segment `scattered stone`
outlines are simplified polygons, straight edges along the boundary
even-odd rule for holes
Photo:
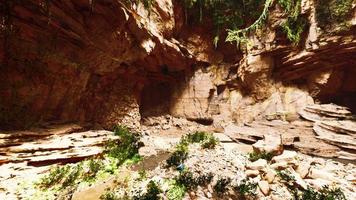
[[[245,173],[247,177],[255,177],[259,175],[259,171],[257,170],[246,170]]]
[[[315,179],[321,179],[333,182],[340,182],[339,180],[330,173],[324,170],[320,170],[315,168],[311,168],[309,172],[308,177]]]
[[[259,140],[254,144],[252,145],[255,152],[258,153],[271,153],[274,155],[280,155],[283,151],[283,147],[282,142],[281,135],[266,135],[263,140]]]
[[[283,161],[284,162],[279,162],[271,164],[270,166],[272,169],[279,170],[288,168],[289,166],[287,162]]]
[[[285,150],[281,155],[273,157],[272,160],[274,162],[278,163],[278,162],[295,163],[295,160],[297,156],[297,153],[294,151]]]
[[[277,174],[278,173],[274,172],[276,171],[270,168],[267,168],[266,172],[263,177],[266,181],[267,180],[268,183],[272,183],[274,180]]]
[[[259,187],[262,192],[265,196],[268,196],[269,194],[270,189],[269,185],[267,181],[259,181],[258,184]]]
[[[266,168],[267,166],[267,161],[264,159],[260,159],[256,161],[251,163],[246,166],[248,169],[255,170],[262,170]]]
[[[299,177],[304,178],[308,175],[310,167],[310,162],[301,162],[296,169],[296,172],[301,176]]]

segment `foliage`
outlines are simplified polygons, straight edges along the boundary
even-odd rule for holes
[[[211,134],[208,134],[204,141],[203,141],[201,145],[203,147],[201,148],[207,149],[211,149],[215,148],[215,146],[219,143],[218,139]]]
[[[256,195],[257,183],[251,182],[244,179],[244,181],[243,179],[239,185],[233,187],[235,192],[237,192],[240,196],[251,195],[255,196]]]
[[[163,192],[162,191],[160,187],[159,187],[157,183],[151,180],[147,185],[146,188],[146,193],[142,195],[138,196],[134,196],[133,199],[134,200],[158,200],[160,199],[159,194]]]
[[[72,168],[70,173],[65,178],[63,181],[62,186],[62,188],[67,188],[65,187],[73,186],[81,175],[82,175],[83,168],[81,164],[79,164]]]
[[[103,164],[102,160],[98,159],[89,159],[88,162],[88,166],[89,170],[88,171],[85,175],[84,180],[89,181],[95,179],[96,174],[102,169],[104,168],[104,164]]]
[[[306,20],[304,17],[300,16],[301,8],[301,0],[278,0],[278,2],[284,10],[288,13],[288,17],[286,21],[280,25],[282,29],[286,34],[288,39],[294,44],[298,44],[301,38],[301,35],[305,28],[306,24]]]
[[[138,155],[138,149],[140,146],[139,135],[131,132],[126,128],[126,127],[118,126],[114,129],[115,135],[120,136],[120,141],[110,141],[106,144],[104,153],[101,157],[88,159],[76,164],[72,165],[58,166],[52,169],[50,173],[41,178],[37,184],[39,186],[42,188],[50,188],[58,184],[62,188],[66,188],[78,184],[82,182],[90,182],[95,180],[98,178],[98,174],[102,175],[108,173],[112,174],[116,172],[119,166],[125,163],[127,165],[136,163],[142,160],[142,157]]]
[[[264,159],[268,161],[269,161],[273,158],[273,154],[271,153],[264,152],[256,153],[258,152],[253,152],[248,154],[249,160],[253,162],[258,160],[260,159]]]
[[[262,26],[267,17],[269,8],[272,5],[273,1],[271,0],[266,0],[264,4],[264,8],[263,8],[262,12],[256,21],[250,25],[245,28],[241,29],[228,30],[228,34],[226,38],[226,41],[229,42],[236,42],[237,44],[238,45],[243,44],[247,44],[248,42],[247,38],[247,34],[251,32],[252,31],[254,31]]]
[[[319,191],[317,191],[309,187],[307,189],[300,191],[296,189],[295,192],[298,195],[295,195],[295,199],[298,200],[346,200],[346,198],[344,194],[341,189],[336,187],[334,188],[333,188],[329,186],[325,186]]]
[[[186,192],[186,187],[184,185],[178,184],[177,183],[175,180],[173,180],[168,191],[167,192],[167,196],[168,200],[182,200]]]
[[[218,144],[218,140],[210,133],[208,133],[201,131],[197,131],[193,133],[190,133],[182,137],[180,141],[175,148],[175,150],[172,154],[167,160],[167,166],[169,167],[176,166],[176,167],[181,164],[187,159],[188,155],[189,147],[188,147],[190,143],[201,143],[202,147],[205,148],[213,148]]]
[[[109,190],[108,189],[105,193],[100,196],[100,200],[119,200],[119,198],[115,193],[115,192]]]
[[[220,177],[217,181],[215,185],[214,186],[214,191],[219,195],[223,195],[226,191],[227,193],[228,187],[228,186],[231,182],[231,178],[224,178]]]
[[[354,1],[355,0],[317,0],[316,3],[316,18],[318,22],[318,24],[322,29],[326,30],[331,27],[331,25],[335,23],[339,25],[341,25],[345,24],[347,18],[351,16],[352,14],[352,5]]]
[[[194,179],[193,174],[192,172],[188,170],[184,170],[184,171],[180,173],[178,177],[176,179],[177,184],[182,185],[188,190],[189,190],[193,189],[197,187],[196,181]]]
[[[41,178],[38,184],[41,187],[50,187],[54,185],[55,184],[59,183],[66,175],[70,170],[70,166],[65,166],[61,167],[56,167],[51,169],[49,174]]]
[[[169,167],[176,166],[176,167],[182,163],[187,159],[188,155],[188,145],[183,143],[179,143],[176,147],[176,149],[168,159],[166,160],[168,168]]]
[[[278,176],[284,181],[287,183],[289,183],[295,181],[295,178],[289,171],[285,170],[280,170],[282,171],[277,171],[277,176]]]
[[[209,173],[200,175],[198,176],[194,176],[192,172],[188,170],[183,170],[175,179],[176,183],[179,185],[184,186],[187,190],[191,190],[196,188],[198,186],[204,186],[208,184],[212,181],[213,175],[214,174]]]
[[[114,134],[121,137],[119,141],[115,141],[111,140],[107,142],[104,153],[111,157],[117,158],[119,161],[118,165],[120,165],[126,160],[132,158],[138,154],[138,149],[141,147],[140,136],[139,134],[130,132],[127,127],[121,126],[116,126],[114,129]]]

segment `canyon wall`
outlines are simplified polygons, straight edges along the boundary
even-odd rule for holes
[[[334,102],[356,109],[356,68],[355,3],[352,3],[351,16],[346,19],[347,29],[336,23],[331,24],[325,29],[316,21],[317,11],[315,4],[317,1],[303,0],[301,13],[308,21],[300,43],[296,45],[288,41],[277,27],[286,17],[280,7],[276,4],[271,5],[269,17],[261,31],[250,35],[251,46],[241,50],[234,45],[220,40],[216,48],[212,42],[214,37],[211,22],[190,26],[185,23],[183,6],[178,1],[164,0],[156,0],[149,9],[140,3],[125,3],[125,1],[76,1],[72,0],[54,1],[1,1],[2,22],[0,42],[2,47],[0,51],[1,64],[0,69],[0,128],[5,129],[25,128],[47,122],[64,122],[73,121],[87,123],[109,129],[116,124],[124,124],[132,128],[139,129],[141,118],[166,114],[189,119],[205,124],[212,124],[219,126],[232,121],[238,123],[249,122],[260,118],[293,120],[298,117],[297,112],[305,106],[314,102]]]

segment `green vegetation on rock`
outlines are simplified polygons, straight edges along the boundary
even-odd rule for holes
[[[219,142],[217,138],[216,138],[210,133],[205,132],[201,131],[195,131],[197,132],[187,134],[181,138],[180,142],[176,145],[175,150],[172,154],[167,160],[167,166],[169,167],[176,166],[176,167],[181,164],[187,159],[189,150],[189,144],[194,143],[200,143],[202,147],[203,148],[207,148],[211,149],[215,147],[218,143]]]
[[[260,159],[264,159],[268,161],[270,161],[273,157],[273,153],[262,152],[258,153],[257,152],[253,152],[248,154],[249,160],[253,162],[258,160]]]
[[[257,183],[252,182],[245,179],[241,181],[241,183],[233,187],[234,191],[239,194],[242,198],[245,196],[254,196],[256,195]]]
[[[330,29],[335,25],[341,28],[341,29],[348,28],[347,20],[352,17],[352,4],[356,1],[352,0],[317,0],[316,3],[316,18],[318,22],[319,27],[323,29],[324,31],[328,31],[328,29]]]
[[[287,20],[283,23],[281,25],[282,30],[284,31],[287,36],[288,39],[295,45],[299,43],[301,39],[301,35],[306,27],[307,21],[304,17],[300,15],[301,9],[301,0],[278,0],[278,1],[281,6],[288,14]]]

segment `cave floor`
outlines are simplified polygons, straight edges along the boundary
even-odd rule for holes
[[[0,199],[17,199],[18,188],[24,180],[36,180],[40,174],[47,172],[54,164],[74,163],[82,160],[88,157],[100,154],[102,151],[102,146],[108,139],[118,139],[112,132],[103,130],[86,130],[82,127],[76,124],[63,124],[42,127],[25,131],[7,132],[0,133],[0,147],[1,151],[0,160]],[[319,157],[338,158],[344,163],[354,163],[355,154],[341,150],[339,147],[324,142],[316,137],[312,130],[311,123],[304,121],[300,121],[289,123],[278,120],[255,122],[241,126],[231,124],[225,127],[223,131],[211,126],[206,126],[193,122],[186,122],[186,125],[171,123],[167,124],[143,125],[142,130],[144,147],[140,148],[140,155],[147,157],[154,157],[163,152],[169,152],[179,141],[182,135],[194,131],[199,130],[213,132],[220,142],[220,148],[225,152],[238,152],[245,155],[252,151],[252,144],[258,140],[263,139],[266,135],[278,132],[282,135],[282,139],[285,149],[294,150],[303,155],[307,154]],[[151,169],[158,165],[163,159],[159,159],[151,163]]]

